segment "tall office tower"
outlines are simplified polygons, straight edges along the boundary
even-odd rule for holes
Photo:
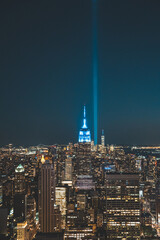
[[[91,143],[87,143],[87,142],[85,143],[80,143],[77,145],[77,149],[75,151],[76,155],[75,160],[76,160],[76,164],[74,170],[74,171],[76,174],[77,175],[92,175],[91,166]]]
[[[121,173],[106,173],[106,225],[107,239],[136,239],[136,240],[140,239],[140,214],[139,191],[139,174]]]
[[[39,182],[39,216],[40,228],[41,232],[54,232],[54,213],[55,193],[55,174],[53,164],[51,164],[47,159],[44,164],[42,164],[40,173]]]
[[[62,184],[63,179],[64,175],[61,173],[64,172],[64,163],[66,158],[66,154],[64,148],[62,147],[57,147],[57,158],[55,162],[54,163],[54,167],[56,175],[56,185],[57,185],[61,186]]]
[[[67,200],[67,191],[66,187],[56,187],[55,190],[55,200],[56,206],[57,204],[60,208],[61,214],[61,228],[64,229],[65,229],[66,221],[64,220],[66,220]]]
[[[152,156],[153,157],[148,157],[147,162],[148,167],[147,176],[147,181],[153,183],[155,182],[156,178],[156,170],[157,166],[156,163],[157,165],[157,160],[156,158]]]
[[[90,131],[87,126],[86,121],[86,114],[85,105],[84,108],[84,112],[83,125],[79,132],[79,142],[77,145],[75,149],[75,159],[74,170],[75,182],[74,180],[75,184],[78,179],[78,176],[82,176],[80,178],[82,179],[84,175],[84,179],[86,179],[85,175],[86,176],[87,174],[87,179],[91,177],[92,175],[91,156],[91,135]]]
[[[20,163],[16,169],[15,168],[15,173],[14,186],[14,190],[15,194],[20,193],[25,193],[25,181],[24,168]]]
[[[24,169],[22,165],[20,163],[17,168],[15,170],[14,188],[14,194],[15,192],[14,199],[14,216],[17,220],[18,221],[24,221],[26,217],[27,203],[27,195],[25,195],[25,180]]]
[[[105,142],[104,130],[102,130],[101,141],[101,145],[98,145],[98,150],[101,154],[105,154],[106,153],[106,149]]]
[[[101,145],[104,146],[105,146],[105,141],[104,130],[102,130],[101,141]]]
[[[76,175],[92,175],[92,173],[91,168],[92,170],[91,163],[91,144],[89,143],[80,143],[78,144],[75,160],[76,158],[76,164],[74,169],[76,173]]]
[[[65,180],[67,181],[71,181],[72,179],[72,158],[68,156],[67,157],[65,161]]]
[[[66,156],[68,157],[65,159],[65,167],[64,180],[62,182],[63,184],[67,184],[68,186],[72,186],[72,158],[70,156]]]
[[[86,116],[86,110],[84,105],[84,114],[83,121],[83,125],[79,132],[79,135],[78,142],[83,143],[87,142],[91,142],[91,134],[89,128],[87,127]]]

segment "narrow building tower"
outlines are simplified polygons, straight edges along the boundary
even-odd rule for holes
[[[104,148],[105,145],[105,141],[104,130],[102,129],[101,142],[101,144]]]
[[[87,127],[86,116],[86,110],[84,105],[84,114],[83,121],[83,125],[79,132],[79,137],[78,142],[80,143],[91,142],[91,134],[89,128]]]
[[[54,232],[54,213],[55,193],[55,174],[53,166],[47,159],[44,164],[42,164],[41,168],[41,172],[39,180],[39,214],[40,228],[41,232]]]

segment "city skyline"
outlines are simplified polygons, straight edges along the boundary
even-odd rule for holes
[[[92,41],[92,1],[74,1],[56,1],[52,3],[40,1],[32,3],[20,3],[16,5],[7,1],[1,1],[1,53],[0,57],[1,65],[0,79],[2,88],[0,105],[1,109],[1,122],[0,129],[1,133],[0,146],[10,143],[27,146],[31,145],[76,142],[81,122],[82,105],[86,103],[88,115],[88,124],[91,130],[91,136],[94,137],[93,100],[93,87],[92,64],[93,60]],[[159,1],[150,2],[142,1],[113,1],[111,2],[102,0],[97,2],[98,72],[98,142],[100,142],[101,129],[104,129],[107,144],[160,144],[160,113],[159,109],[160,101],[159,96],[160,82],[159,61],[160,51],[159,46],[160,36],[159,29],[160,21],[158,9],[160,5]]]
[[[160,13],[160,0],[131,0],[62,0],[46,1],[42,0],[26,1],[20,1],[0,0],[0,27],[1,31],[0,46],[0,79],[1,83],[0,106],[1,113],[0,136],[0,240],[123,240],[160,240],[160,97]]]

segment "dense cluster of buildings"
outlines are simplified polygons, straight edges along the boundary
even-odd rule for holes
[[[42,145],[26,148],[21,147],[17,148],[10,145],[0,148],[0,239],[28,240],[53,239],[79,240],[94,239],[102,240],[109,239],[115,240],[116,239],[159,239],[160,233],[160,155],[159,148],[147,147],[149,148],[105,145],[105,140],[104,131],[102,131],[101,144],[95,146],[91,138],[91,133],[87,125],[85,107],[84,112],[83,125],[79,132],[78,143],[65,145],[44,146]]]

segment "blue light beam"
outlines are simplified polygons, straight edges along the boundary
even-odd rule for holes
[[[98,125],[98,59],[97,61],[98,57],[97,36],[97,2],[96,0],[92,0],[92,22],[93,40],[93,44],[92,42],[93,48],[93,102],[94,120],[94,144],[97,145],[97,141]]]

